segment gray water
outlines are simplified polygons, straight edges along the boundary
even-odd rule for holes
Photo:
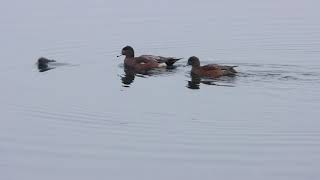
[[[149,1],[144,0],[128,1],[103,0],[80,1],[67,1],[61,0],[49,1],[32,0],[28,1],[4,1],[0,7],[1,46],[0,61],[0,175],[2,180],[111,179],[211,179],[291,179],[317,179],[320,175],[320,124],[319,120],[320,98],[320,22],[319,1],[277,0],[254,1],[248,0],[210,1],[173,0]],[[132,45],[138,55],[145,54],[184,57],[174,69],[158,71],[148,75],[125,74],[122,63],[124,59],[116,57],[125,45]],[[238,65],[239,76],[211,80],[190,78],[190,67],[185,67],[187,57],[197,55],[203,64],[214,63]],[[34,63],[41,56],[57,60],[56,68],[40,73]]]

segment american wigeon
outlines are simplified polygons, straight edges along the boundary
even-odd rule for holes
[[[125,66],[128,66],[135,69],[139,71],[148,70],[156,68],[171,66],[177,61],[183,58],[166,57],[150,55],[142,55],[138,57],[135,57],[134,50],[131,46],[127,46],[122,49],[121,55],[123,55],[125,56],[124,63]]]
[[[238,66],[230,66],[214,64],[210,64],[202,66],[200,66],[200,62],[199,58],[193,56],[188,59],[188,65],[190,65],[192,66],[191,73],[195,74],[199,76],[203,76],[207,77],[216,78],[223,76],[233,76],[238,72],[233,68]]]
[[[43,72],[49,70],[54,68],[50,68],[49,65],[50,62],[56,62],[55,60],[51,60],[43,57],[41,57],[37,60],[37,64],[39,72]]]

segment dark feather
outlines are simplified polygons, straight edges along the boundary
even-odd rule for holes
[[[155,61],[159,63],[165,63],[168,65],[166,66],[171,66],[176,62],[181,59],[183,58],[166,57],[161,56],[147,55],[143,55],[136,58],[139,59],[137,62],[139,61],[140,62],[144,62],[146,63],[148,61]]]

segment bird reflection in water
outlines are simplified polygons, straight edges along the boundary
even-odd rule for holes
[[[124,67],[124,74],[125,72],[124,76],[121,77],[121,80],[124,87],[130,87],[130,86],[134,81],[136,73],[133,69],[128,68]]]
[[[162,76],[174,73],[176,71],[176,67],[178,66],[172,66],[164,68],[160,68],[156,69],[139,71],[138,70],[128,66],[124,66],[123,68],[124,70],[124,74],[125,75],[121,76],[121,80],[123,87],[130,87],[134,81],[135,79],[135,77],[145,78],[153,76]]]
[[[190,73],[191,80],[189,81],[186,87],[190,89],[200,89],[200,85],[203,84],[208,85],[221,86],[230,87],[234,87],[234,82],[236,77],[235,76],[231,77],[227,77],[213,78],[204,78],[193,73]],[[226,84],[220,84],[222,83],[228,83]]]

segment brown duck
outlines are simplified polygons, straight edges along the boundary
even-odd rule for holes
[[[192,66],[191,73],[195,74],[195,75],[207,77],[216,78],[223,76],[233,76],[238,72],[233,68],[238,66],[230,66],[214,64],[210,64],[202,66],[200,66],[200,61],[198,57],[193,56],[188,59],[188,65],[190,65]]]
[[[166,57],[150,55],[143,55],[136,57],[135,58],[134,50],[131,46],[127,46],[123,48],[121,54],[125,56],[124,63],[125,66],[133,68],[136,70],[141,71],[149,70],[151,69],[164,67],[171,66],[177,61],[183,58]]]

